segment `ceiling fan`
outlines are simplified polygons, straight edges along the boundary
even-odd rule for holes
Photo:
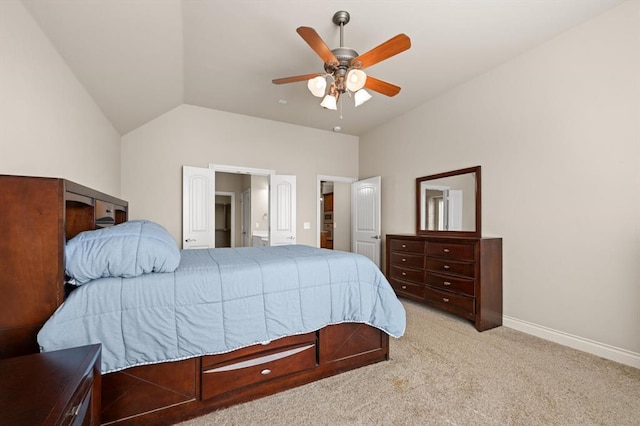
[[[324,62],[324,73],[316,73],[282,78],[271,80],[275,84],[283,84],[308,80],[308,88],[314,96],[324,98],[320,105],[331,110],[337,110],[337,101],[342,94],[347,93],[350,97],[353,93],[356,107],[370,99],[371,95],[363,89],[369,89],[390,97],[397,95],[400,91],[400,87],[367,75],[362,70],[409,49],[411,45],[410,38],[404,34],[399,34],[365,53],[360,55],[354,50],[343,45],[343,33],[344,27],[350,20],[350,14],[345,11],[337,11],[333,17],[333,23],[340,27],[340,47],[331,50],[313,28],[307,27],[299,27],[296,31]]]

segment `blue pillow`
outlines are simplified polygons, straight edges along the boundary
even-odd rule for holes
[[[72,278],[71,284],[80,285],[94,279],[105,277],[133,277],[152,272],[172,272],[178,267],[180,260],[180,251],[175,241],[164,227],[156,223],[145,220],[134,220],[110,227],[97,230],[82,232],[67,242],[65,249],[65,266],[66,274]]]

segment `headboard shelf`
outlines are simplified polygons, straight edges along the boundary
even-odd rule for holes
[[[66,241],[82,231],[96,229],[96,201],[103,201],[113,206],[115,223],[126,222],[128,215],[128,202],[64,179],[53,178],[0,175],[0,236],[0,257],[2,264],[0,278],[0,358],[15,356],[38,352],[36,336],[42,325],[64,300],[64,248]]]

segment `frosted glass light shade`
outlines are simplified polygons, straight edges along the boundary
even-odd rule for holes
[[[325,108],[332,110],[337,110],[337,100],[335,96],[330,95],[326,95],[320,105]]]
[[[355,93],[354,98],[355,106],[357,107],[361,105],[373,97],[364,89],[360,89],[362,90],[359,90]]]
[[[366,82],[367,77],[364,71],[357,69],[353,69],[348,72],[346,79],[346,86],[349,91],[355,92],[363,88]]]
[[[326,87],[326,79],[322,76],[318,76],[308,80],[308,88],[313,95],[317,97],[321,97],[324,96]]]

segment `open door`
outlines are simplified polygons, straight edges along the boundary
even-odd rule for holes
[[[269,208],[270,212],[270,245],[272,246],[296,244],[296,175],[270,175],[270,204]]]
[[[215,173],[213,169],[187,166],[183,166],[183,222],[182,249],[210,248],[215,247],[215,231],[214,227],[215,221],[214,199],[215,189]]]
[[[381,203],[380,198],[381,176],[374,177],[357,181],[352,184],[352,251],[363,255],[369,258],[379,267],[381,259]]]

